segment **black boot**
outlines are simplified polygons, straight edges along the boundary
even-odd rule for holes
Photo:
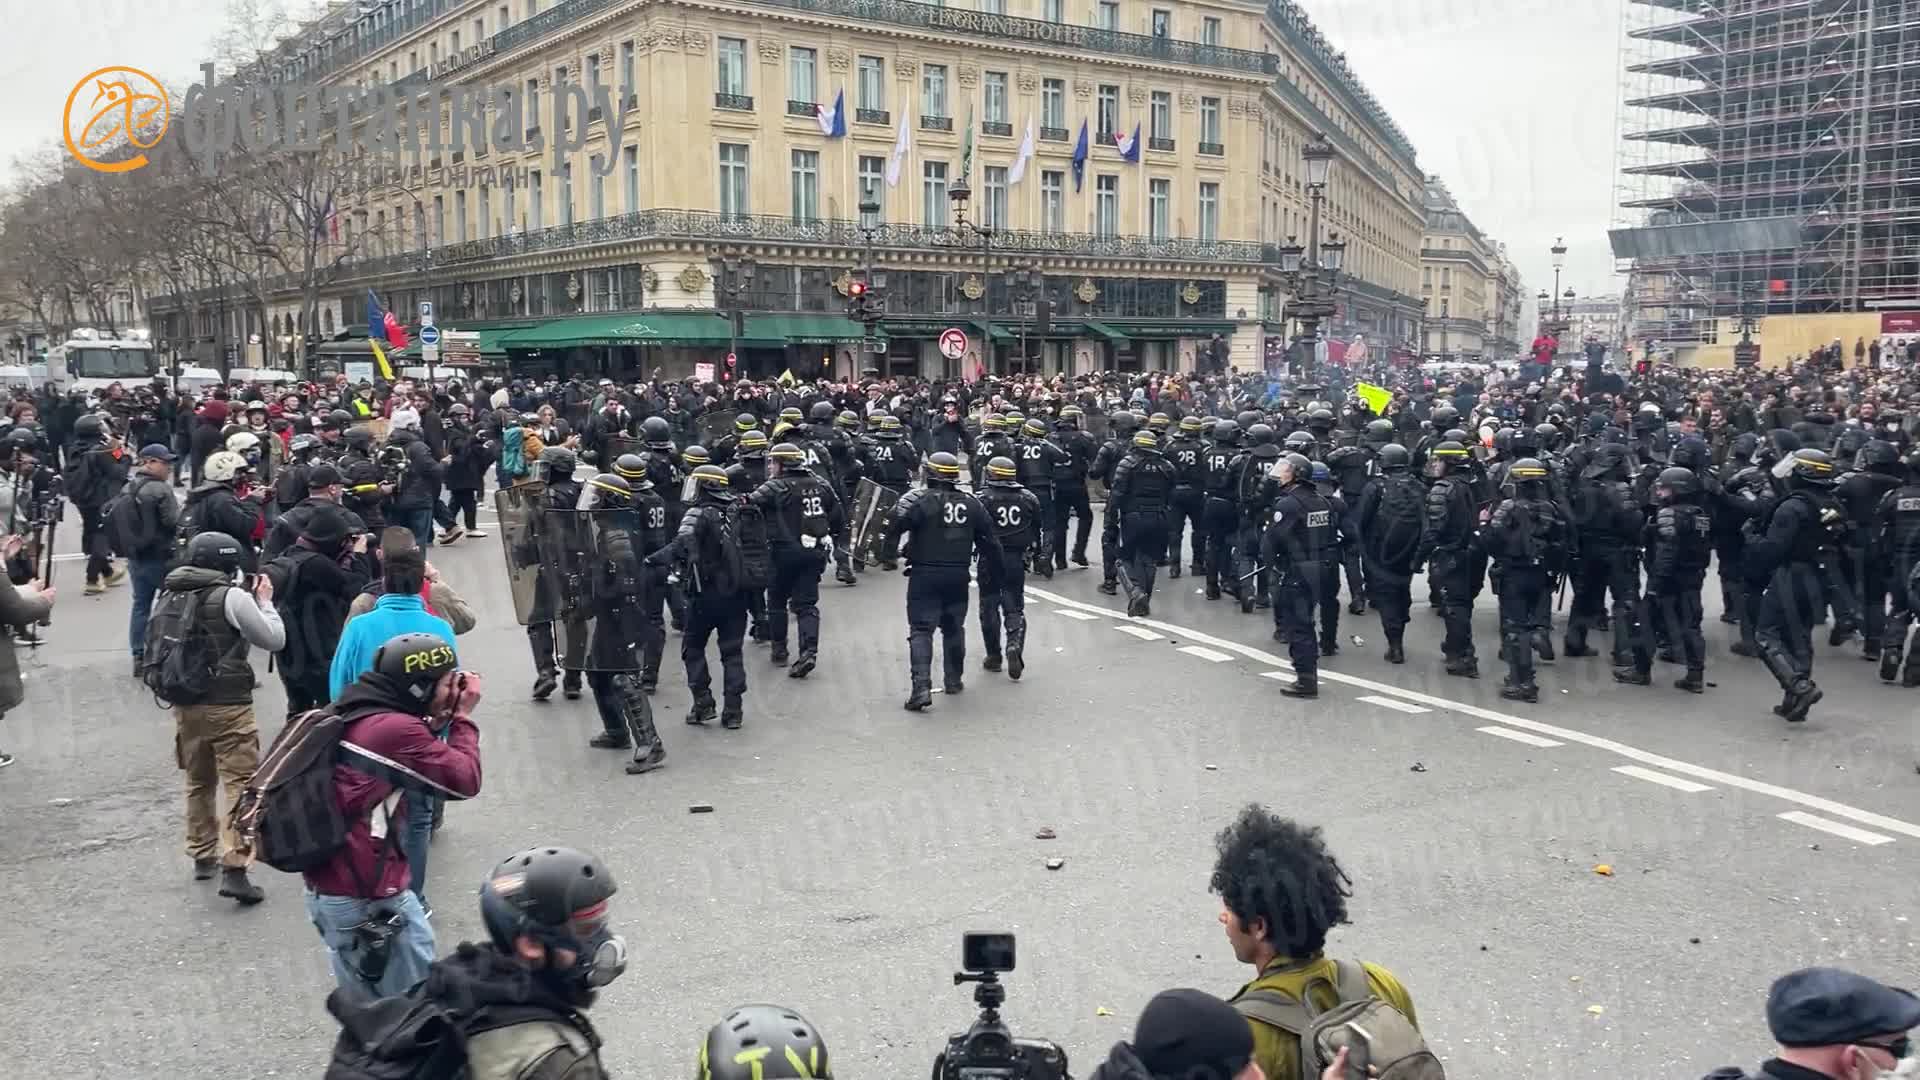
[[[265,900],[264,891],[250,881],[246,869],[242,867],[228,867],[222,870],[218,892],[220,896],[232,899],[242,906],[253,906]]]
[[[722,727],[729,730],[737,730],[742,727],[744,718],[743,702],[738,698],[727,698],[720,713],[720,722]]]
[[[1007,666],[1007,672],[1011,680],[1017,681],[1021,678],[1024,671],[1023,648],[1019,647],[1009,648],[1006,654]]]
[[[1285,697],[1300,699],[1313,699],[1318,697],[1317,677],[1298,677],[1291,683],[1282,687],[1280,693]]]
[[[1209,580],[1205,586],[1204,595],[1207,600],[1217,600],[1221,598],[1221,590],[1217,581]]]
[[[1615,681],[1625,684],[1644,686],[1651,685],[1650,672],[1641,670],[1635,666],[1627,665],[1614,667],[1612,674]]]
[[[1915,649],[1909,656],[1905,665],[1901,685],[1905,688],[1920,687],[1920,649]]]
[[[1476,659],[1468,657],[1448,660],[1444,669],[1446,674],[1453,676],[1477,679],[1479,675]]]
[[[1388,636],[1388,643],[1385,658],[1387,662],[1398,665],[1406,663],[1402,637],[1396,633]]]
[[[1781,715],[1790,723],[1804,722],[1812,706],[1820,701],[1824,696],[1823,691],[1809,679],[1798,679],[1786,692],[1782,705]]]
[[[1679,689],[1692,693],[1699,694],[1704,693],[1705,686],[1703,669],[1697,668],[1690,668],[1684,677],[1675,681],[1674,686]]]
[[[546,702],[558,686],[558,682],[552,670],[540,672],[532,689],[532,700],[536,702]]]
[[[989,655],[983,658],[982,665],[982,669],[988,672],[998,672],[1002,670],[1002,657],[999,655]]]
[[[1538,690],[1537,685],[1530,683],[1515,684],[1509,680],[1504,683],[1500,691],[1500,695],[1503,699],[1535,703],[1538,699]]]
[[[194,881],[204,881],[213,879],[220,870],[220,865],[218,859],[194,859]]]
[[[1111,596],[1116,595],[1118,591],[1118,586],[1116,581],[1103,581],[1096,589],[1103,594]]]
[[[686,724],[695,726],[704,725],[713,719],[716,714],[716,706],[710,697],[703,699],[696,699],[685,719]]]
[[[1176,558],[1168,567],[1168,576],[1172,579],[1179,579],[1182,575],[1181,565]]]
[[[1319,651],[1322,658],[1337,655],[1340,651],[1337,637],[1323,637],[1319,644]]]
[[[916,712],[926,710],[932,703],[931,690],[929,685],[915,685],[904,705],[907,710]]]
[[[590,738],[589,746],[596,749],[623,750],[631,749],[633,744],[629,734],[604,731]]]
[[[1733,642],[1730,646],[1730,652],[1736,655],[1751,658],[1760,656],[1758,648],[1744,639]]]
[[[580,671],[569,669],[565,674],[562,684],[563,697],[567,700],[578,700],[582,695],[582,675]]]
[[[817,659],[815,651],[811,649],[805,649],[800,652],[787,673],[790,678],[801,679],[806,677],[817,665]]]
[[[1878,673],[1880,680],[1891,683],[1898,679],[1902,656],[1905,634],[1903,630],[1899,638],[1890,638],[1882,647],[1879,657],[1880,664]]]
[[[1586,645],[1586,636],[1584,632],[1577,635],[1570,631],[1563,640],[1562,653],[1569,658],[1582,658],[1596,656],[1598,652]]]
[[[656,770],[664,765],[667,755],[663,745],[655,742],[649,752],[638,756],[624,767],[628,775],[639,775]]]
[[[1861,659],[1868,662],[1873,662],[1879,659],[1881,648],[1879,643],[1869,638],[1863,643]]]

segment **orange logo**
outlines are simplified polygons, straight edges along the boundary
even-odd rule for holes
[[[88,168],[107,173],[129,172],[145,166],[149,160],[143,151],[152,149],[164,135],[172,118],[165,90],[153,76],[131,67],[111,66],[89,73],[70,91],[63,113],[65,144],[74,157]],[[120,160],[110,156],[119,151],[123,143],[137,152]]]

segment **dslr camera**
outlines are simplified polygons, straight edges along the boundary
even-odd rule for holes
[[[1005,988],[997,976],[1015,968],[1015,939],[1012,933],[967,933],[963,935],[963,971],[953,974],[954,984],[975,983],[974,1000],[981,1012],[966,1033],[951,1035],[943,1052],[936,1058],[931,1080],[1069,1080],[1067,1055],[1058,1044],[1044,1039],[1016,1038],[999,1017],[998,1010],[1005,1000]]]

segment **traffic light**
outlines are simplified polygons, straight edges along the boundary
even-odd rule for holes
[[[863,280],[855,279],[850,282],[847,289],[846,316],[851,319],[864,321],[866,310],[866,297],[868,289],[867,283]]]

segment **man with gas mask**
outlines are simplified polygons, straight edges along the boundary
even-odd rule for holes
[[[567,518],[549,513],[550,527],[564,520],[569,558],[579,561],[561,568],[568,604],[585,616],[561,625],[564,634],[584,629],[588,641],[581,652],[587,681],[604,729],[589,741],[592,748],[634,751],[626,772],[635,776],[662,767],[667,755],[654,724],[650,703],[641,687],[642,649],[652,631],[647,621],[643,534],[638,530],[633,493],[628,481],[616,473],[601,473],[582,484],[575,514]]]
[[[1810,679],[1813,660],[1811,632],[1827,591],[1824,566],[1847,527],[1845,511],[1832,491],[1837,473],[1831,457],[1824,451],[1802,448],[1789,453],[1773,467],[1773,475],[1784,482],[1786,493],[1775,506],[1763,534],[1752,538],[1746,551],[1750,573],[1766,577],[1755,634],[1761,658],[1783,690],[1783,701],[1774,711],[1789,722],[1805,721],[1809,709],[1823,697],[1823,691]]]
[[[1536,702],[1539,694],[1534,679],[1534,651],[1535,617],[1552,575],[1563,570],[1572,535],[1571,524],[1548,492],[1549,469],[1535,457],[1518,458],[1504,471],[1510,493],[1496,508],[1482,534],[1483,544],[1495,566],[1503,655],[1509,668],[1500,696],[1509,700]]]
[[[1161,452],[1160,435],[1151,429],[1141,429],[1134,434],[1131,449],[1114,468],[1106,510],[1106,531],[1117,531],[1121,539],[1116,574],[1128,598],[1127,614],[1136,617],[1148,617],[1158,563],[1165,557],[1170,499],[1179,471]]]
[[[1327,586],[1330,577],[1336,587],[1339,561],[1338,528],[1333,507],[1315,488],[1311,478],[1312,462],[1302,453],[1287,453],[1278,458],[1270,468],[1270,478],[1276,491],[1267,513],[1267,523],[1260,539],[1259,558],[1265,567],[1275,626],[1274,637],[1287,643],[1295,679],[1280,691],[1287,697],[1310,699],[1318,696],[1317,662],[1321,653],[1316,638],[1315,605],[1338,602]]]
[[[1705,644],[1701,629],[1703,583],[1713,550],[1711,514],[1700,504],[1703,495],[1697,474],[1685,466],[1669,466],[1657,475],[1651,488],[1657,509],[1645,528],[1645,546],[1648,552],[1645,608],[1649,624],[1664,626],[1666,639],[1677,645],[1686,665],[1686,675],[1674,685],[1691,693],[1704,693]],[[1620,682],[1647,686],[1651,679],[1651,658],[1644,641],[1635,644],[1633,667],[1616,669],[1613,676]]]
[[[1428,454],[1425,472],[1432,482],[1426,497],[1421,538],[1414,560],[1415,567],[1426,564],[1433,588],[1438,592],[1446,631],[1442,648],[1446,674],[1470,678],[1478,678],[1477,657],[1473,646],[1471,622],[1472,593],[1474,585],[1472,552],[1476,541],[1475,500],[1466,474],[1469,452],[1459,441],[1448,439],[1434,444]]]
[[[789,664],[788,635],[789,608],[798,632],[797,651],[787,672],[790,678],[805,678],[816,666],[820,632],[819,585],[833,537],[843,535],[845,515],[833,483],[813,472],[805,451],[795,443],[781,442],[769,451],[768,478],[748,499],[762,511],[768,524],[771,572],[766,593],[767,623],[772,663],[781,667]]]
[[[1587,642],[1606,601],[1612,638],[1611,661],[1616,668],[1635,665],[1635,650],[1647,647],[1639,638],[1639,546],[1646,515],[1631,497],[1627,476],[1629,450],[1624,444],[1609,442],[1596,446],[1571,494],[1573,523],[1580,535],[1580,557],[1572,572],[1573,597],[1564,644],[1566,657],[1595,656]]]
[[[1042,519],[1040,501],[1020,483],[1016,464],[1006,457],[995,457],[986,466],[987,487],[980,497],[1001,545],[1000,574],[980,577],[980,624],[986,654],[982,668],[990,673],[1002,670],[1003,658],[1009,678],[1018,681],[1024,672],[1025,614],[1025,554],[1046,522]],[[1001,652],[1003,622],[1005,633],[1005,652]]]
[[[451,955],[432,964],[415,995],[392,1002],[356,1003],[337,991],[327,1005],[342,1024],[328,1075],[415,1075],[405,1040],[387,1038],[399,1010],[430,1001],[459,1032],[465,1060],[459,1075],[504,1080],[606,1080],[597,1051],[602,1041],[584,1015],[601,990],[623,974],[627,965],[626,941],[613,931],[608,906],[618,887],[608,867],[592,854],[562,846],[539,846],[507,857],[491,871],[480,889],[480,911],[488,939],[480,943],[463,942]]]

